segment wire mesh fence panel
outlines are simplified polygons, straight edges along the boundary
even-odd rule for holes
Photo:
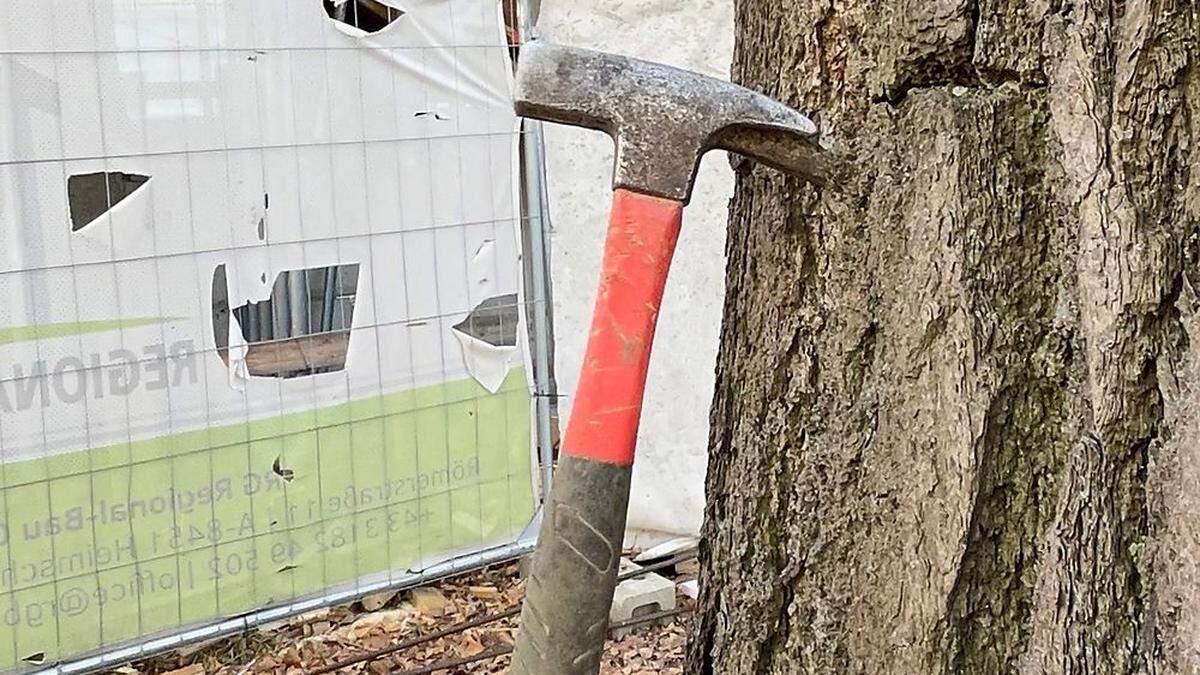
[[[256,612],[378,588],[452,560],[516,542],[532,520],[536,504],[527,316],[546,309],[528,298],[522,270],[518,124],[509,105],[511,58],[496,0],[397,3],[368,0],[7,0],[0,4],[0,672],[47,666]]]

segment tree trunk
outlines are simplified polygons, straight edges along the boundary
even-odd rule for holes
[[[695,673],[886,672],[1171,672],[1200,670],[1200,346],[1200,267],[1200,8],[1181,0],[739,0],[735,78],[809,111],[859,169],[843,189],[820,191],[751,163],[740,170],[729,235],[728,295],[714,408],[701,598],[689,669]]]

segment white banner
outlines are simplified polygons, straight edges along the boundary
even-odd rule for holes
[[[71,0],[6,0],[0,7],[0,549],[0,669],[65,658],[401,572],[512,541],[532,518],[534,504],[515,156],[518,126],[510,104],[511,62],[495,0]]]

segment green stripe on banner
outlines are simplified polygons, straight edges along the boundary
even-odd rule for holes
[[[489,393],[470,379],[284,416],[0,466],[0,657],[0,669],[13,669],[37,654],[50,661],[313,595],[357,579],[421,567],[423,561],[512,541],[534,517],[529,393],[524,371],[513,371],[498,395]]]
[[[150,317],[146,318],[124,319],[49,324],[0,328],[0,345],[81,335],[164,324],[180,320],[176,318],[162,317]]]

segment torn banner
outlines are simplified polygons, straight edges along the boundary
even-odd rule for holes
[[[517,134],[508,94],[511,64],[494,0],[177,0],[52,3],[10,0],[0,5],[0,170],[0,617],[0,670],[69,657],[381,577],[514,539],[531,520],[534,500],[514,162]]]

